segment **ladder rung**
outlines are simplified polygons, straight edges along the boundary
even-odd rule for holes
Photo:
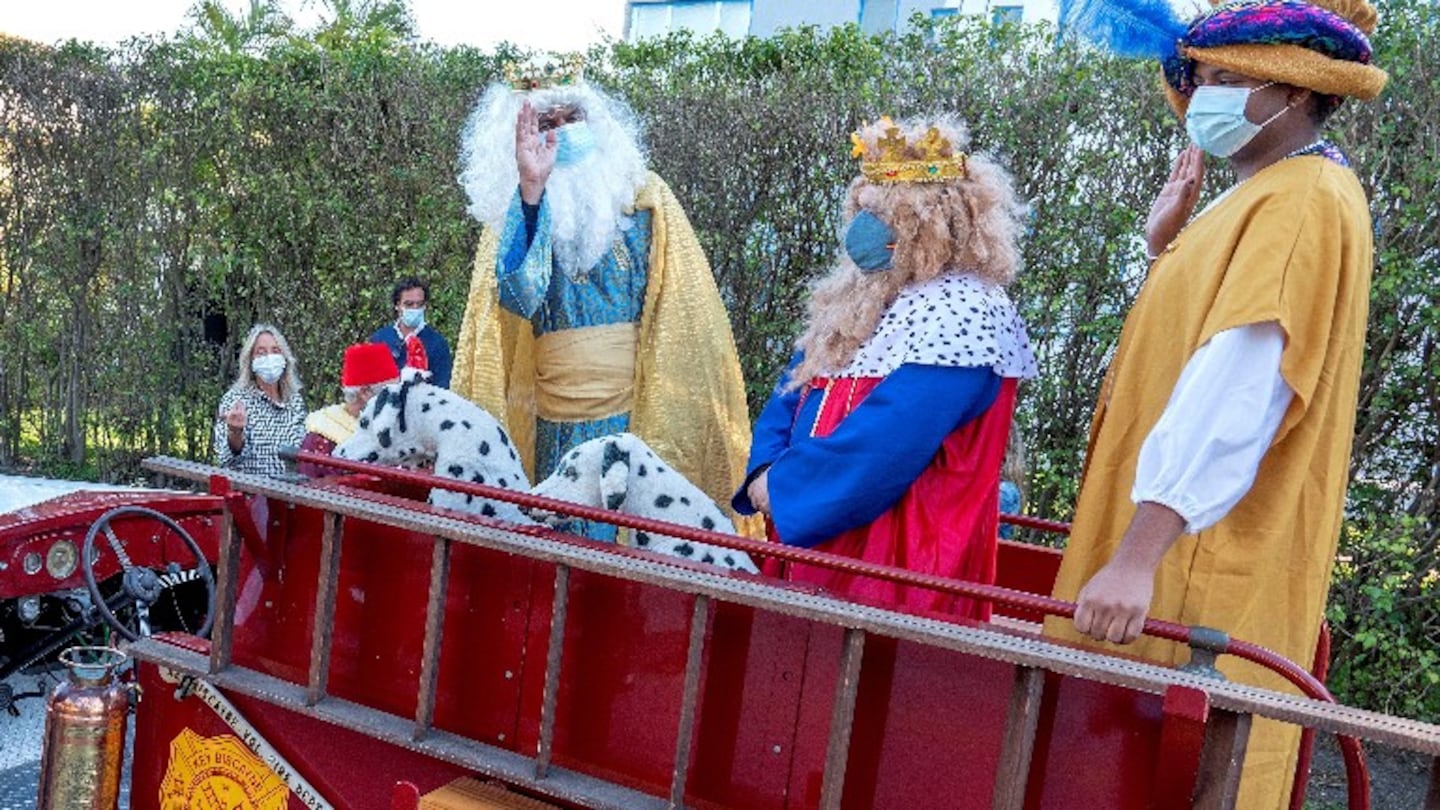
[[[433,722],[446,600],[448,588],[451,540],[437,536],[434,540],[430,583],[422,651],[421,671],[412,739],[417,740],[423,739],[429,732]]]
[[[1010,699],[1003,742],[998,763],[992,806],[995,810],[1020,810],[1024,805],[1044,689],[1045,672],[1038,667],[1016,667]]]
[[[693,604],[690,632],[686,663],[671,789],[671,807],[682,808],[694,739],[696,713],[711,599],[703,595],[697,595]]]
[[[226,494],[221,519],[216,574],[216,589],[209,663],[209,672],[214,675],[231,665],[232,643],[237,591],[240,549],[241,545],[233,510],[237,508],[248,508],[244,499],[237,495]]]
[[[1252,719],[1252,715],[1217,708],[1212,705],[1206,731],[1192,807],[1198,810],[1217,810],[1235,807],[1239,790],[1239,782],[1246,751]]]
[[[1440,757],[1431,758],[1430,773],[1430,784],[1424,806],[1425,810],[1440,810]]]
[[[535,779],[544,779],[548,774],[552,754],[560,671],[566,622],[568,613],[568,603],[570,568],[565,565],[556,565],[550,632],[547,648],[545,678],[542,696],[540,735],[535,766]]]
[[[326,696],[328,679],[342,542],[343,515],[327,511],[324,516],[315,609],[312,631],[310,664],[306,697],[307,705],[314,705]]]
[[[820,806],[824,810],[838,810],[842,798],[849,751],[865,636],[864,630],[845,628],[844,645],[837,682],[824,770]]]

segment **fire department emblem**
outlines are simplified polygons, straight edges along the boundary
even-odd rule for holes
[[[160,790],[160,805],[163,810],[283,810],[288,806],[289,791],[285,783],[234,735],[222,735],[205,738],[186,728],[172,740],[168,765]]]

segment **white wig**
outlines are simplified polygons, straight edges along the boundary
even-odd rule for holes
[[[517,190],[519,178],[515,154],[516,119],[526,95],[538,112],[572,104],[582,110],[597,143],[593,156],[573,166],[556,166],[547,182],[545,193],[550,210],[555,258],[561,269],[574,278],[588,271],[610,249],[648,175],[635,115],[625,104],[584,83],[521,93],[500,82],[487,87],[468,119],[461,137],[461,173],[458,178],[469,199],[468,212],[487,227],[500,229]]]

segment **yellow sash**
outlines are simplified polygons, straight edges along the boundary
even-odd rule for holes
[[[678,201],[660,178],[654,174],[638,195],[635,208],[652,212],[650,270],[633,356],[636,362],[631,383],[630,430],[719,504],[728,504],[731,492],[744,478],[750,433],[744,386],[728,318],[703,251]],[[465,317],[455,349],[453,390],[499,417],[509,433],[528,471],[534,476],[535,417],[537,413],[535,341],[531,324],[499,306],[496,267],[499,233],[487,227],[478,245]],[[763,537],[763,524],[743,519],[736,525],[752,537]]]
[[[635,370],[635,360],[639,329],[634,322],[561,330],[543,335],[535,340],[535,400],[537,416],[552,422],[571,422],[592,421],[628,412],[632,407]]]

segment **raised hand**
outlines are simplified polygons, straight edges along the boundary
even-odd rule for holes
[[[524,202],[531,205],[539,205],[545,185],[555,165],[557,146],[557,137],[554,130],[541,133],[538,114],[528,100],[523,103],[516,122],[516,156],[521,196]]]
[[[247,421],[247,413],[243,401],[237,400],[229,410],[222,413],[221,416],[226,424],[227,432],[226,440],[232,451],[239,454],[244,445],[244,431]]]
[[[1181,151],[1174,164],[1171,174],[1152,205],[1146,224],[1147,249],[1150,256],[1157,256],[1176,238],[1193,214],[1202,188],[1204,171],[1203,153],[1197,146],[1190,146]]]
[[[247,414],[244,402],[237,400],[229,410],[223,414],[228,429],[233,430],[243,431],[247,420]]]

